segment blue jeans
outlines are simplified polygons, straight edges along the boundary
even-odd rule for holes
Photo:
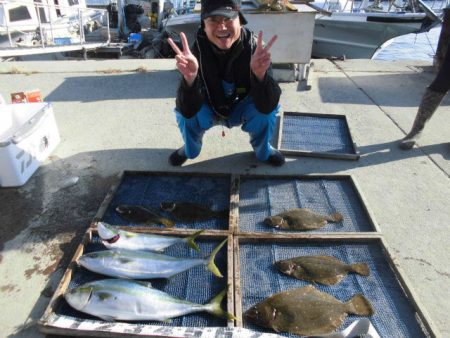
[[[256,157],[261,161],[266,161],[270,154],[270,141],[272,137],[276,121],[276,117],[280,107],[279,104],[271,113],[267,114],[259,112],[256,108],[252,98],[248,96],[237,104],[231,112],[228,119],[218,120],[211,108],[208,104],[204,103],[194,117],[188,119],[182,116],[180,112],[175,109],[176,119],[184,141],[185,147],[185,154],[190,159],[196,158],[200,154],[204,132],[212,127],[221,123],[229,128],[236,126],[242,125],[241,129],[250,134],[250,142],[254,150]]]

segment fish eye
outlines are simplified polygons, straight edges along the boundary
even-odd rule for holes
[[[277,309],[275,308],[274,307],[272,314],[272,319],[274,320],[276,317],[277,313]]]
[[[295,271],[296,271],[297,267],[296,264],[292,263],[290,263],[289,266],[289,272],[291,272],[291,273]]]
[[[109,239],[103,240],[110,244],[112,244],[116,242],[120,239],[120,235],[118,234]]]

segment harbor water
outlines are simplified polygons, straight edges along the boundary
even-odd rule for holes
[[[414,34],[409,34],[392,39],[375,55],[374,60],[386,60],[390,61],[401,60],[424,60],[432,62],[436,51],[442,26],[438,26],[426,33]]]

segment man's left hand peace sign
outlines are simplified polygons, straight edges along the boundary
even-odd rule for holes
[[[263,34],[261,30],[258,35],[257,42],[257,46],[255,51],[252,56],[250,66],[253,73],[258,79],[259,81],[263,81],[265,74],[269,67],[271,62],[271,55],[269,51],[272,46],[277,39],[277,35],[273,36],[267,44],[267,45],[263,46],[262,40]]]

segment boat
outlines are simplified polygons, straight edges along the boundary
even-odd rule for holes
[[[373,58],[380,49],[390,40],[398,36],[414,33],[428,32],[432,28],[440,24],[442,9],[449,5],[449,1],[433,1],[429,6],[423,0],[397,0],[383,1],[327,0],[323,2],[307,2],[303,1],[291,1],[292,5],[305,4],[316,10],[311,56],[316,58],[367,59]],[[170,36],[177,36],[180,32],[184,32],[190,42],[194,41],[195,34],[200,24],[200,9],[196,7],[190,13],[179,15],[173,15],[163,20],[162,27]],[[255,0],[251,1],[242,1],[241,11],[245,14],[258,12],[261,7],[261,3],[268,0]],[[248,19],[251,25],[251,15]],[[268,15],[267,20],[271,20]]]
[[[79,50],[86,50],[100,47],[109,43],[109,37],[108,14],[106,10],[100,9],[87,8],[85,0],[42,0],[38,2],[33,0],[0,0],[0,58],[16,57],[41,54],[58,53]],[[106,34],[100,34],[103,27]]]

